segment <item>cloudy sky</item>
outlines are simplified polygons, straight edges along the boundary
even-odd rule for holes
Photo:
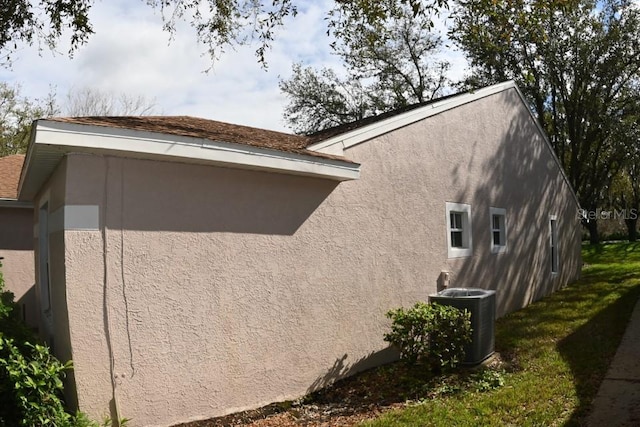
[[[214,65],[211,71],[205,72],[211,65],[210,59],[203,55],[204,47],[196,43],[195,35],[189,27],[180,28],[171,43],[168,34],[162,31],[162,17],[143,1],[127,0],[98,1],[90,11],[95,33],[86,45],[80,48],[71,60],[66,53],[65,45],[61,44],[57,55],[45,50],[39,56],[37,48],[24,47],[16,54],[12,69],[8,70],[0,68],[0,81],[21,85],[23,95],[33,98],[44,98],[50,92],[56,93],[59,104],[63,104],[69,90],[88,87],[111,93],[125,93],[131,96],[142,96],[156,103],[156,113],[168,115],[189,115],[276,130],[287,130],[281,117],[285,100],[278,87],[278,77],[289,77],[292,63],[297,62],[317,67],[328,66],[338,67],[338,61],[330,53],[324,18],[329,6],[327,1],[299,2],[304,4],[295,18],[289,20],[279,32],[271,50],[267,54],[269,68],[265,71],[257,64],[254,45],[227,51]],[[464,71],[465,64],[461,54],[447,51],[445,55],[453,62],[452,78],[460,77]]]

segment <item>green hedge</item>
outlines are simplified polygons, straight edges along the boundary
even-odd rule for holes
[[[471,330],[470,313],[453,307],[436,304],[430,304],[419,302],[409,309],[400,308],[389,311],[387,315],[392,321],[391,332],[384,335],[384,340],[399,348],[401,358],[411,363],[427,363],[433,370],[445,370],[455,368],[465,357],[465,346],[471,341]]]
[[[50,354],[48,347],[40,344],[34,334],[20,319],[20,312],[11,292],[6,291],[1,269],[0,271],[0,403],[0,426],[12,427],[19,426],[48,426],[63,427],[76,425],[75,417],[66,412],[62,398],[63,385],[62,380],[67,370],[71,368],[71,362],[62,363]]]

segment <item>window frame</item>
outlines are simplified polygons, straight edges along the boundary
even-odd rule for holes
[[[506,209],[502,208],[490,207],[489,213],[490,231],[490,235],[491,253],[497,254],[499,253],[503,253],[507,251],[507,237],[508,239],[507,226]],[[496,229],[494,226],[494,216],[498,216],[502,218],[502,220],[499,228]],[[495,244],[494,237],[494,232],[499,232],[501,244]]]
[[[471,206],[468,204],[460,203],[446,202],[446,214],[445,219],[446,223],[447,249],[448,258],[458,258],[471,256],[473,251],[471,212]],[[457,228],[452,228],[451,217],[452,213],[461,213],[461,229]],[[462,232],[462,246],[458,247],[452,245],[452,232]]]
[[[549,215],[549,242],[550,264],[550,271],[553,276],[559,274],[560,266],[559,248],[558,229],[558,219],[556,215]]]

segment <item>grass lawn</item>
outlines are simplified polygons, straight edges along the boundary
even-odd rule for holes
[[[387,412],[375,420],[363,422],[361,426],[509,426],[583,425],[589,413],[590,407],[624,332],[631,313],[640,296],[640,243],[619,243],[583,247],[584,264],[582,280],[524,309],[500,319],[497,324],[496,349],[507,363],[496,374],[504,381],[501,387],[477,387],[477,380],[461,387],[453,387],[434,397],[422,399],[407,407]]]

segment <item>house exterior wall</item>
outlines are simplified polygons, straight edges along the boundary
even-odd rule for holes
[[[65,237],[63,210],[66,198],[67,162],[62,160],[45,186],[41,189],[34,202],[35,221],[34,225],[35,269],[36,281],[35,292],[39,313],[39,334],[48,343],[56,357],[63,361],[73,360],[70,341],[67,300],[68,294],[66,270]],[[48,268],[49,286],[49,305],[43,302],[46,297],[43,293],[43,272],[46,267],[43,251],[43,232],[41,225],[45,212],[47,217]],[[65,384],[67,402],[72,409],[76,404],[74,373],[70,372],[67,376]]]
[[[37,327],[38,317],[35,294],[35,289],[33,239],[33,209],[20,207],[0,207],[0,257],[3,257],[1,270],[5,281],[5,289],[12,292],[22,312],[23,318],[30,326]]]
[[[512,89],[471,103],[351,148],[345,153],[349,158],[362,164],[361,183],[382,195],[393,195],[377,203],[377,209],[386,220],[372,226],[386,233],[389,240],[396,240],[397,232],[407,226],[413,227],[415,235],[402,242],[406,252],[405,263],[415,262],[410,271],[419,272],[414,280],[429,287],[429,292],[434,292],[441,283],[441,272],[449,272],[450,287],[476,287],[497,290],[497,309],[500,316],[523,307],[579,277],[581,266],[581,228],[576,203],[548,147],[516,91]],[[448,259],[445,202],[469,204],[471,208],[473,256]],[[505,253],[491,254],[490,207],[506,209],[507,233],[507,249]],[[556,274],[550,274],[550,216],[556,216],[559,225],[560,257],[560,271]]]
[[[500,315],[521,307],[578,277],[580,266],[580,228],[571,194],[526,109],[512,90],[471,103],[348,149],[345,156],[362,164],[361,179],[340,184],[322,179],[185,164],[76,154],[66,157],[64,203],[69,213],[76,207],[94,207],[96,228],[65,223],[62,242],[70,345],[80,408],[93,416],[116,415],[132,418],[131,426],[164,425],[226,414],[300,396],[344,376],[396,357],[381,338],[390,324],[384,315],[390,308],[408,306],[436,291],[442,270],[451,272],[451,285],[497,289]],[[473,254],[467,258],[447,259],[445,202],[468,203],[472,210]],[[502,254],[490,254],[489,206],[507,209],[508,251]],[[559,274],[550,275],[549,215],[558,216],[561,260]]]

